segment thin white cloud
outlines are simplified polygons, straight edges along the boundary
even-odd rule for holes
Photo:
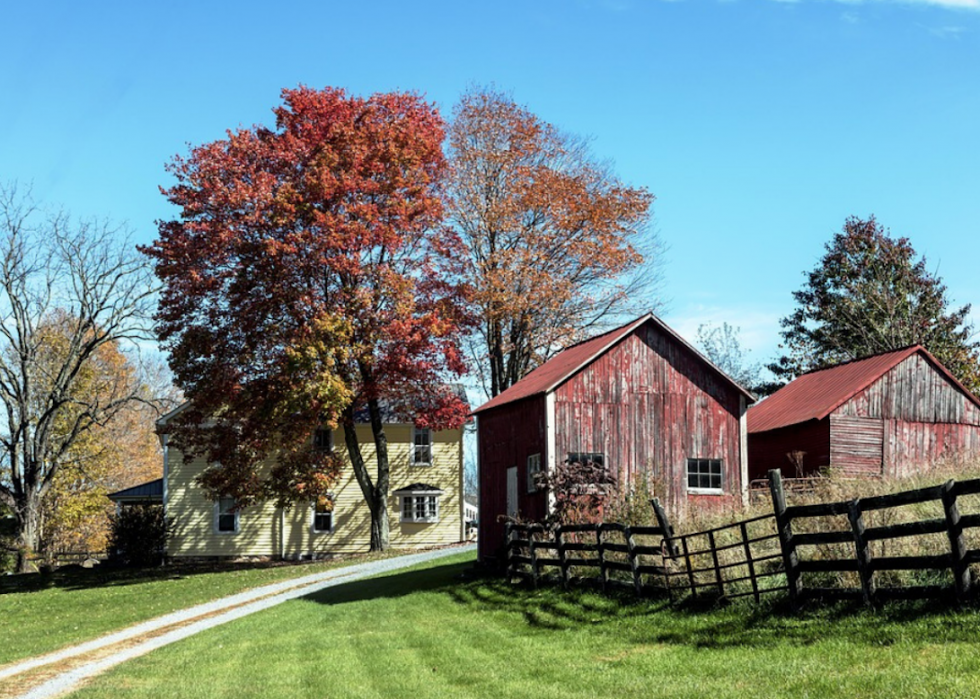
[[[718,327],[725,323],[739,329],[739,340],[743,347],[751,352],[750,359],[755,362],[766,362],[776,350],[779,340],[779,320],[781,316],[775,312],[742,306],[727,307],[717,305],[691,304],[683,309],[667,314],[664,319],[668,324],[686,340],[692,344],[696,344],[698,328],[704,323]]]
[[[943,39],[959,39],[964,34],[968,32],[966,28],[958,26],[946,26],[942,27],[933,27],[927,28],[930,34]]]

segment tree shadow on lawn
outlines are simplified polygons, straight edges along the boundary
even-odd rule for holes
[[[466,610],[498,612],[519,619],[530,631],[547,633],[554,631],[585,631],[639,644],[665,644],[705,649],[803,647],[817,643],[838,642],[879,647],[912,641],[918,644],[959,642],[980,643],[980,610],[974,605],[958,610],[943,602],[893,602],[877,609],[869,609],[856,602],[812,603],[794,612],[783,599],[754,603],[747,601],[722,606],[712,601],[691,601],[675,602],[665,598],[637,600],[629,595],[604,595],[590,589],[549,587],[536,590],[492,577],[473,579],[465,574],[472,570],[472,563],[466,562],[390,574],[382,577],[342,584],[303,598],[314,602],[330,605],[384,598],[398,598],[421,592],[441,593]]]

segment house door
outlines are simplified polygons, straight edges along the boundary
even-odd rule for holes
[[[507,468],[506,513],[508,517],[516,517],[518,510],[518,487],[517,466]]]

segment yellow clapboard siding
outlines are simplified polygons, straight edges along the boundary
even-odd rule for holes
[[[270,503],[242,509],[238,534],[227,534],[215,532],[215,506],[194,481],[207,465],[199,460],[184,465],[180,452],[170,447],[167,457],[167,513],[176,519],[177,531],[168,548],[172,556],[278,556],[295,557],[334,553],[367,552],[370,541],[370,513],[351,468],[345,469],[335,489],[334,530],[330,533],[315,533],[312,527],[313,510],[309,503],[298,503],[281,513]],[[450,430],[433,433],[433,464],[425,467],[411,466],[412,425],[386,425],[391,472],[389,493],[421,481],[444,491],[439,500],[439,521],[432,523],[401,523],[401,499],[392,495],[387,498],[391,546],[397,548],[421,547],[453,543],[464,539],[462,503],[462,430]],[[357,433],[364,459],[369,464],[374,462],[375,449],[370,428],[360,424]],[[335,443],[338,454],[349,463],[342,432],[336,432]]]

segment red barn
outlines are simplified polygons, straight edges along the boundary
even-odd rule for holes
[[[480,491],[479,547],[481,561],[496,555],[503,542],[503,515],[539,521],[548,513],[547,494],[534,487],[533,474],[539,470],[551,470],[561,461],[590,459],[608,468],[621,485],[641,473],[663,485],[670,508],[683,510],[691,499],[713,504],[741,497],[747,488],[746,411],[754,396],[732,380],[654,315],[648,314],[631,323],[568,348],[474,411],[477,418]]]
[[[787,454],[802,451],[802,475],[812,475],[829,466],[849,475],[904,476],[942,457],[976,452],[980,447],[980,402],[935,357],[919,345],[854,361],[802,375],[751,409],[748,415],[750,477],[764,478],[769,469],[779,469],[787,477],[798,474]]]

